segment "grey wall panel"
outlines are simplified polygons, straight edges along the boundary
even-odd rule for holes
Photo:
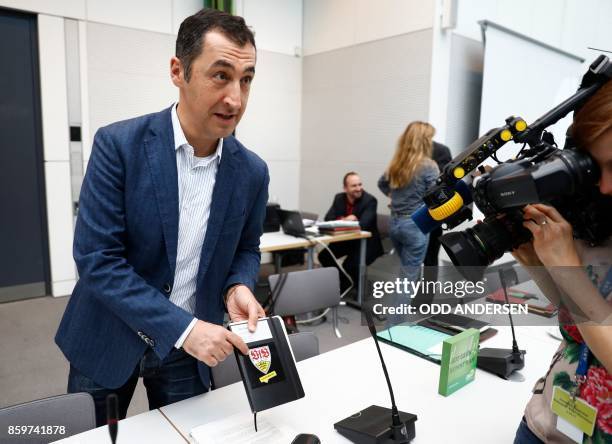
[[[451,40],[451,57],[448,96],[447,121],[446,143],[454,155],[460,153],[472,142],[478,138],[482,85],[484,48],[481,42],[453,33]]]
[[[397,139],[410,120],[427,120],[430,92],[432,33],[430,29],[304,57],[303,62],[303,81],[300,190],[300,208],[323,214],[329,207],[333,194],[341,189],[341,178],[348,170],[357,170],[362,176],[365,188],[379,198],[379,212],[386,212],[387,198],[377,191],[376,181],[387,165],[394,151]]]
[[[90,128],[91,137],[99,127],[120,120],[160,110],[168,106],[178,98],[178,92],[170,80],[169,61],[174,53],[175,36],[168,34],[137,30],[89,22],[87,26],[87,50]]]

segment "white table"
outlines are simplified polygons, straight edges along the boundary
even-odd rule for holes
[[[507,381],[478,369],[475,381],[446,398],[437,393],[440,366],[388,345],[381,344],[394,388],[398,409],[417,414],[415,443],[436,443],[440,442],[471,443],[512,442],[513,438],[534,384],[546,371],[559,342],[547,335],[543,327],[517,327],[518,346],[527,350],[525,367],[521,372],[525,380],[521,382]],[[385,382],[373,341],[366,339],[298,363],[299,372],[306,395],[303,399],[260,413],[257,418],[265,418],[275,424],[286,424],[299,433],[314,433],[325,443],[344,443],[349,442],[333,429],[334,423],[372,404],[388,407],[390,402]],[[206,394],[161,408],[167,417],[186,438],[193,427],[240,413],[248,413],[250,408],[241,382]],[[498,335],[483,343],[483,347],[511,347],[510,329],[502,326]]]
[[[119,422],[118,427],[117,444],[150,443],[179,444],[186,444],[185,440],[181,435],[165,417],[156,409],[126,419]],[[55,442],[65,444],[106,444],[110,443],[110,437],[107,426],[102,426],[86,432],[63,439]]]
[[[360,240],[359,277],[357,284],[357,303],[355,304],[359,309],[363,301],[365,288],[366,266],[366,240],[372,236],[370,232],[366,231],[332,236],[328,235],[320,236],[316,237],[316,241],[297,237],[285,234],[281,231],[275,232],[264,233],[260,239],[260,251],[264,253],[269,252],[277,252],[299,248],[307,248],[307,268],[312,269],[314,265],[314,249],[319,241],[325,244],[355,240]],[[280,256],[276,256],[276,260],[275,265],[278,273],[280,269]]]

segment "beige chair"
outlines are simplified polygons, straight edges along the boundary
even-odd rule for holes
[[[333,267],[320,268],[273,275],[268,276],[272,296],[270,312],[280,316],[288,316],[319,311],[328,308],[332,310],[334,332],[338,338],[342,337],[338,328],[338,308],[341,299],[338,268]]]
[[[52,441],[61,439],[96,428],[95,408],[93,399],[89,393],[71,393],[28,402],[0,409],[0,428],[2,435],[6,434],[10,426],[24,426],[33,425],[43,427],[51,427],[51,431],[55,431],[55,426],[62,426],[65,433],[59,433],[62,429],[58,429],[58,433],[43,435],[37,434],[20,434],[18,443],[40,443],[43,436]]]

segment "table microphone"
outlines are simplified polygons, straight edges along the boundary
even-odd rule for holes
[[[334,428],[341,434],[354,443],[365,444],[408,443],[415,437],[415,422],[418,418],[414,414],[398,411],[387,369],[380,348],[372,315],[371,310],[364,306],[363,311],[366,317],[368,327],[375,343],[388,387],[392,405],[391,409],[373,405],[334,424]]]
[[[497,375],[505,379],[509,379],[510,375],[515,371],[520,370],[524,367],[525,363],[524,357],[526,350],[520,350],[517,344],[512,315],[510,310],[508,311],[513,341],[512,349],[492,348],[483,348],[478,351],[477,367]],[[518,278],[513,266],[508,269],[501,267],[498,271],[501,284],[503,291],[506,304],[509,305],[509,301],[507,293],[507,286],[518,283]]]
[[[119,418],[118,407],[118,399],[116,394],[112,393],[106,397],[107,417],[107,422],[112,443],[115,444],[118,432],[118,422]]]

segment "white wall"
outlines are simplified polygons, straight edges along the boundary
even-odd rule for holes
[[[246,146],[260,155],[268,163],[271,180],[269,190],[270,199],[274,200],[288,208],[297,208],[299,191],[300,139],[302,95],[301,89],[302,77],[302,59],[292,56],[258,49],[257,72],[252,86],[247,109],[236,131],[237,138]]]
[[[479,131],[483,70],[483,45],[477,41],[459,34],[451,34],[451,48],[450,63],[452,67],[448,80],[447,97],[446,101],[447,107],[447,113],[446,130],[444,139],[436,137],[437,140],[443,141],[450,148],[453,155],[457,155],[479,137]]]
[[[0,0],[0,6],[25,11],[50,15],[79,19],[86,19],[86,0],[56,0],[52,1],[44,0]]]
[[[574,93],[583,74],[581,59],[568,53],[556,51],[520,37],[492,25],[486,28],[486,41],[480,122],[480,134],[494,128],[500,126],[509,115],[517,115],[524,118],[526,122],[531,123]],[[567,127],[571,124],[572,116],[568,115],[554,125],[548,127],[547,131],[551,132],[560,146],[564,143]],[[498,151],[498,159],[508,159],[518,152],[519,146],[511,142]],[[533,71],[525,66],[544,66],[548,70],[542,75],[534,75]],[[507,59],[520,59],[523,63],[507,64]]]
[[[0,6],[31,12],[90,21],[127,27],[137,29],[176,34],[181,21],[202,7],[203,1],[197,0],[72,0],[0,0]]]
[[[52,16],[39,15],[38,20],[42,121],[44,165],[51,280],[51,290],[53,295],[62,295],[70,293],[76,282],[76,273],[71,254],[73,233],[70,165],[69,125],[68,120],[68,100],[66,86],[66,77],[64,19]]]
[[[169,71],[169,61],[174,52],[175,36],[167,34],[133,29],[111,25],[87,22],[86,27],[87,55],[88,98],[90,134],[90,140],[98,128],[116,121],[162,110],[178,99],[177,88],[171,83]],[[88,148],[84,157],[88,159],[90,150]]]
[[[310,55],[367,42],[420,30],[427,29],[432,27],[435,4],[435,0],[384,0],[373,2],[366,0],[305,0],[304,5],[304,55]]]
[[[595,60],[597,53],[587,49],[588,46],[612,50],[612,1],[608,0],[459,0],[456,32],[469,37],[480,40],[481,34],[477,21],[487,19],[533,38],[581,56],[589,61]]]
[[[243,17],[255,33],[256,41],[258,50],[263,50],[290,55],[300,55],[302,44],[302,0],[236,0],[235,5],[235,13]]]
[[[236,135],[241,142],[261,156],[268,164],[270,171],[270,182],[269,193],[270,199],[276,201],[287,208],[298,208],[299,200],[300,163],[300,136],[302,104],[302,58],[298,56],[302,46],[302,0],[238,0],[235,5],[237,15],[242,15],[247,23],[254,30],[258,53],[256,72],[246,113],[236,131]]]
[[[436,129],[435,140],[444,143],[446,142],[446,127],[448,108],[449,83],[451,66],[450,67],[451,55],[451,38],[452,32],[442,27],[444,15],[449,13],[443,7],[443,0],[435,0],[432,18],[433,32],[431,62],[431,75],[429,97],[429,114],[427,119]]]
[[[454,91],[449,89],[458,86],[449,84],[452,80],[449,62],[452,56],[450,50],[451,35],[455,34],[482,42],[482,34],[478,21],[489,20],[542,42],[585,58],[582,71],[601,53],[587,49],[587,46],[611,50],[612,34],[612,0],[454,0],[456,8],[456,25],[451,29],[441,29],[439,17],[442,0],[436,0],[434,45],[430,110],[430,119],[438,131],[437,139],[443,142],[447,142],[446,126],[451,118],[447,104]],[[524,68],[533,71],[534,76],[542,72],[542,67],[535,65]],[[520,63],[520,61],[508,60],[508,63]],[[461,147],[451,147],[455,150],[461,150]]]

